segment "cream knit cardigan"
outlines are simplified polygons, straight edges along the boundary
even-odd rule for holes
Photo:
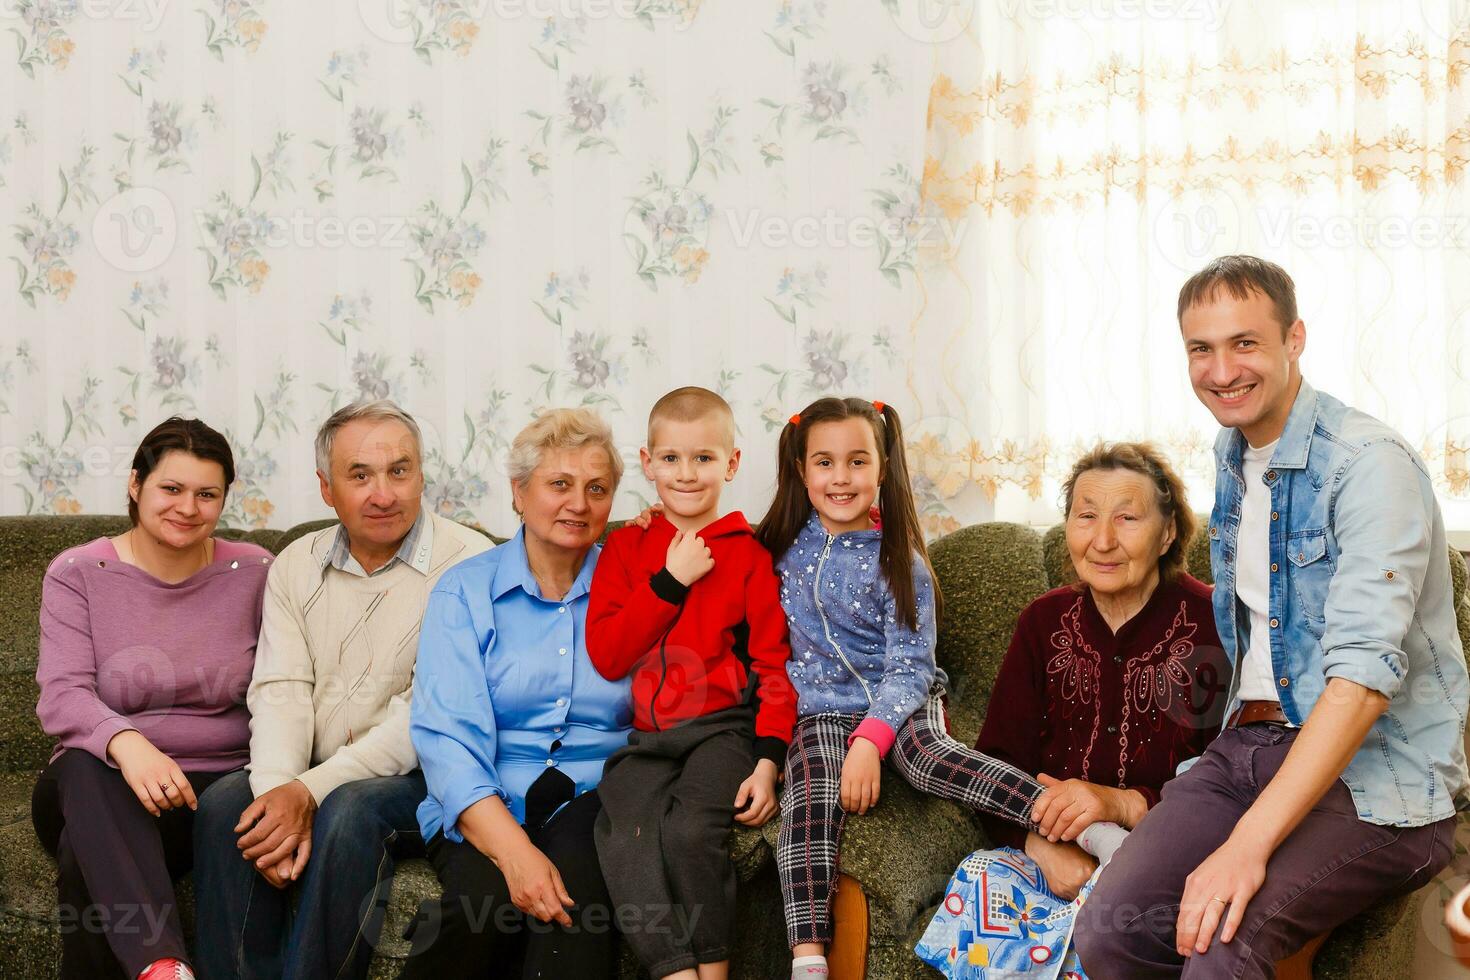
[[[366,579],[325,564],[339,527],[334,525],[298,539],[279,554],[268,575],[262,626],[246,702],[251,713],[250,784],[256,797],[295,778],[303,781],[319,806],[331,791],[344,783],[365,778],[406,774],[417,767],[417,758],[409,736],[410,701],[420,626],[430,591],[447,568],[489,548],[493,542],[480,533],[430,513],[433,523],[430,574],[426,576],[404,562]]]

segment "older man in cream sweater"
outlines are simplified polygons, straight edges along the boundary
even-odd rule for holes
[[[491,546],[484,535],[422,510],[421,436],[415,421],[390,401],[349,404],[325,421],[315,440],[322,499],[336,511],[341,523],[302,537],[281,552],[268,578],[262,629],[247,699],[252,718],[249,769],[221,779],[201,798],[195,833],[195,871],[198,901],[196,962],[206,978],[360,978],[366,976],[396,858],[423,850],[414,811],[427,793],[409,734],[409,710],[419,629],[428,594],[445,569]]]

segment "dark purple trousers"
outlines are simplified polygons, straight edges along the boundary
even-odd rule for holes
[[[84,750],[68,749],[50,763],[39,778],[32,796],[32,822],[43,847],[57,860],[59,910],[63,948],[60,970],[62,979],[132,978],[157,959],[171,957],[190,962],[176,906],[173,882],[191,870],[193,810],[170,809],[155,819],[143,807],[120,773]],[[186,772],[192,788],[198,796],[224,773]]]
[[[1186,877],[1222,844],[1283,763],[1298,731],[1279,724],[1261,723],[1225,730],[1191,769],[1165,785],[1161,801],[1126,839],[1079,913],[1074,939],[1084,967],[1093,980],[1142,980],[1274,977],[1276,961],[1383,899],[1421,887],[1448,863],[1453,853],[1453,817],[1415,829],[1376,825],[1359,820],[1349,791],[1339,779],[1269,859],[1265,883],[1250,902],[1236,935],[1229,944],[1220,943],[1218,929],[1207,953],[1181,958],[1175,950],[1175,925]]]

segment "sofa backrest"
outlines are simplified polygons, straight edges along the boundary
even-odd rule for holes
[[[1066,556],[1061,524],[1041,535],[1029,527],[1007,523],[986,523],[963,528],[931,544],[930,553],[944,598],[944,616],[939,627],[937,660],[950,676],[956,698],[968,709],[967,729],[982,714],[1020,612],[1037,596],[1062,583]],[[53,742],[41,731],[35,715],[37,692],[35,680],[41,582],[51,559],[61,551],[104,535],[118,534],[128,526],[126,516],[0,517],[0,771],[35,770],[44,765]],[[300,536],[334,523],[324,519],[284,530],[220,531],[221,536],[252,541],[277,553]],[[1462,644],[1470,651],[1470,596],[1467,592],[1467,566],[1459,552],[1450,553]],[[1190,572],[1207,583],[1210,579],[1207,538],[1200,534],[1190,552]],[[482,531],[498,543],[505,539]]]
[[[993,680],[1003,658],[1019,614],[1035,598],[1050,588],[1043,560],[1041,537],[1029,527],[1008,523],[986,523],[959,529],[931,544],[930,554],[943,598],[943,615],[938,632],[937,659],[948,675],[956,698],[973,707],[987,704]]]

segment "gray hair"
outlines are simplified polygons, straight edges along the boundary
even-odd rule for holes
[[[517,434],[512,442],[507,462],[508,473],[513,482],[524,488],[547,450],[575,450],[591,445],[599,446],[607,452],[613,475],[614,491],[622,476],[624,465],[615,445],[611,428],[599,414],[588,408],[558,408],[545,411]]]
[[[351,422],[362,419],[369,420],[399,422],[407,428],[413,437],[420,460],[423,454],[423,445],[421,431],[416,421],[393,401],[386,399],[357,401],[338,409],[321,425],[315,437],[315,456],[317,469],[330,480],[332,447],[337,432]]]

